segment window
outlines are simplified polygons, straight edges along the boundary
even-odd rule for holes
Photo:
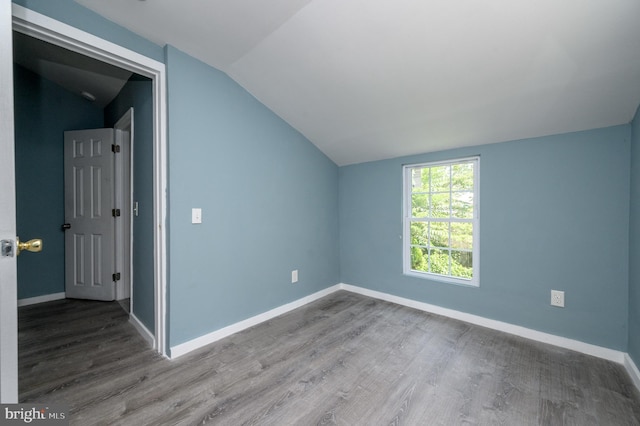
[[[478,180],[479,172],[479,157],[474,157],[448,161],[409,165],[403,167],[404,177],[403,269],[405,274],[455,283],[479,286],[478,274],[479,220],[478,206],[479,202]]]

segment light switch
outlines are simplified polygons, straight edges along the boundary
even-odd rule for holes
[[[202,223],[202,209],[200,208],[192,208],[192,224],[198,224]]]

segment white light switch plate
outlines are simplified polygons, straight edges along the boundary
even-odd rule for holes
[[[202,223],[202,209],[200,208],[192,208],[192,224],[198,224]]]

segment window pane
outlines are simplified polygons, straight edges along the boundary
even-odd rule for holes
[[[473,250],[473,227],[472,223],[451,223],[451,248]]]
[[[469,219],[473,218],[473,192],[452,192],[451,208],[452,210],[451,214],[453,218]]]
[[[450,193],[445,193],[443,194],[431,194],[431,208],[432,208],[430,217],[437,218],[446,218],[450,217]]]
[[[429,260],[430,268],[429,272],[446,275],[449,275],[449,250],[433,249],[430,252]]]
[[[446,192],[450,191],[450,166],[439,166],[435,167],[431,167],[431,192]]]
[[[476,206],[479,200],[476,181],[479,161],[477,156],[462,159],[404,166],[404,180],[405,184],[403,200],[405,212],[404,232],[403,269],[431,274],[441,275],[468,281],[474,285],[478,284],[477,265],[473,266],[473,254],[479,247],[478,228],[478,212]]]
[[[472,252],[456,251],[451,251],[451,275],[458,277],[465,278],[472,278],[473,274],[472,273]]]
[[[410,226],[411,244],[414,245],[422,245],[426,246],[428,243],[428,223],[424,222],[411,222]]]
[[[428,272],[428,249],[426,248],[413,246],[411,249],[411,269],[414,270]]]
[[[462,163],[460,164],[456,164],[452,166],[452,191],[473,191],[473,180],[474,176],[472,163]]]
[[[429,168],[411,168],[412,192],[429,192]]]
[[[430,234],[429,245],[433,247],[449,247],[449,222],[430,222]]]
[[[411,213],[412,217],[419,217],[417,218],[427,217],[429,214],[429,198],[428,194],[412,194],[412,211]]]

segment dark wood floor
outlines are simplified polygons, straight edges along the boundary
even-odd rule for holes
[[[153,352],[127,321],[126,314],[117,303],[66,300],[19,308],[20,400],[26,402],[66,403],[70,406],[71,424],[174,425],[208,424],[225,425],[546,425],[640,425],[640,394],[619,364],[347,292],[339,292],[170,362]]]

